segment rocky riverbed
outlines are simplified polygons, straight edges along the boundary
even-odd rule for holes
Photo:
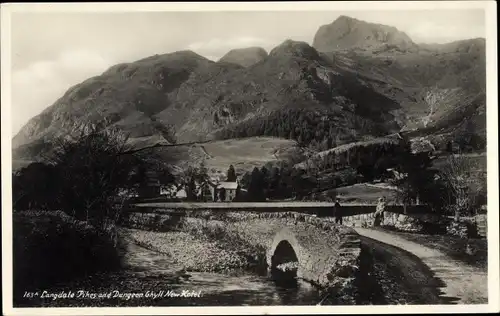
[[[202,238],[186,232],[157,232],[122,228],[121,233],[128,238],[139,245],[144,247],[161,253],[171,258],[177,264],[187,271],[204,272],[227,272],[237,269],[244,269],[248,268],[255,263],[255,260],[250,261],[248,258],[256,255],[251,253],[245,253],[245,249],[229,249],[224,247],[224,242],[210,240],[207,238]]]

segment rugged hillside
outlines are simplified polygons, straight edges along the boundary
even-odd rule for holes
[[[367,87],[352,74],[333,65],[306,43],[287,40],[272,50],[267,58],[256,64],[247,68],[232,63],[220,62],[214,63],[194,53],[186,51],[147,58],[133,63],[115,66],[99,76],[90,79],[72,88],[53,105],[29,122],[14,139],[14,144],[21,159],[33,154],[33,147],[41,147],[53,137],[67,133],[85,122],[103,122],[107,125],[115,125],[131,133],[134,143],[149,144],[156,142],[190,142],[215,138],[217,132],[251,120],[256,124],[271,113],[283,113],[298,107],[309,114],[323,119],[330,118],[339,127],[343,128],[342,133],[350,133],[355,137],[374,134],[379,135],[399,129],[388,112],[399,108],[398,104]]]
[[[266,58],[268,54],[263,48],[259,47],[250,47],[246,48],[234,49],[230,51],[219,60],[219,62],[224,62],[237,64],[244,67],[248,67],[253,65]]]
[[[272,50],[266,59],[248,68],[237,69],[230,72],[220,72],[209,78],[205,76],[193,76],[180,87],[176,95],[178,108],[168,108],[157,115],[163,119],[180,113],[178,109],[185,109],[183,118],[176,127],[178,140],[183,141],[205,138],[208,133],[214,132],[253,121],[259,124],[271,113],[287,111],[294,108],[299,108],[309,112],[335,113],[338,125],[354,129],[356,120],[365,120],[381,133],[399,127],[385,122],[392,122],[392,117],[386,113],[399,106],[387,98],[367,88],[350,73],[340,72],[327,61],[319,55],[317,51],[306,43],[287,40]]]
[[[408,52],[417,50],[417,46],[405,33],[400,31],[394,27],[366,22],[345,16],[341,16],[330,24],[321,26],[314,37],[313,43],[313,47],[322,52],[329,52],[342,50],[379,51],[377,52],[385,51]]]
[[[132,63],[116,65],[100,75],[89,79],[71,88],[51,106],[30,121],[13,139],[14,158],[30,160],[47,149],[52,138],[70,133],[79,126],[88,122],[104,122],[105,126],[115,125],[130,133],[132,146],[138,147],[171,143],[258,136],[268,136],[294,139],[305,145],[313,144],[323,150],[354,141],[360,141],[402,130],[414,131],[415,136],[438,136],[442,138],[472,122],[475,133],[485,135],[485,39],[472,39],[441,45],[417,45],[405,34],[392,27],[369,23],[342,16],[331,24],[320,27],[314,39],[313,48],[306,43],[287,40],[273,49],[268,54],[258,48],[250,48],[231,51],[217,63],[189,51],[152,56]]]
[[[391,112],[404,130],[419,130],[418,136],[440,133],[449,134],[463,127],[468,119],[473,121],[476,133],[485,136],[485,107],[486,67],[485,40],[481,38],[460,41],[444,44],[416,45],[403,33],[392,27],[368,23],[346,17],[340,17],[330,25],[322,26],[315,35],[314,46],[334,65],[354,75],[373,89],[399,104],[401,108]],[[378,35],[370,36],[370,32]]]
[[[154,115],[160,112],[171,105],[172,101],[169,93],[176,90],[191,74],[196,69],[207,69],[214,63],[190,51],[182,51],[169,54],[152,56],[132,63],[115,65],[99,76],[93,77],[69,89],[59,100],[28,122],[13,139],[13,148],[18,147],[24,144],[44,141],[50,141],[53,137],[65,134],[86,122],[102,122],[106,121],[106,125],[116,125],[131,133],[132,138],[159,136],[167,141],[171,141],[170,123],[157,121]]]

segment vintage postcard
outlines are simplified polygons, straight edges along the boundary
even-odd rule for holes
[[[498,156],[496,3],[492,1],[346,2],[192,3],[14,3],[1,5],[2,184],[3,314],[8,315],[273,314],[362,314],[499,312]]]

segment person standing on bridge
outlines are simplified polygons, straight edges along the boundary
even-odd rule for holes
[[[373,225],[376,226],[380,226],[380,225],[383,221],[384,217],[384,213],[386,206],[386,201],[385,197],[382,197],[378,199],[378,205],[377,203],[374,221]]]
[[[335,218],[335,223],[343,225],[342,224],[342,213],[341,206],[339,202],[341,201],[337,198],[335,203],[334,206],[333,210],[333,214]]]

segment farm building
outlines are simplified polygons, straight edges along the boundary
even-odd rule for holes
[[[238,191],[240,187],[238,181],[233,181],[235,182],[222,182],[218,184],[217,189],[219,197],[218,200],[225,202],[229,202],[234,200],[236,198]]]

